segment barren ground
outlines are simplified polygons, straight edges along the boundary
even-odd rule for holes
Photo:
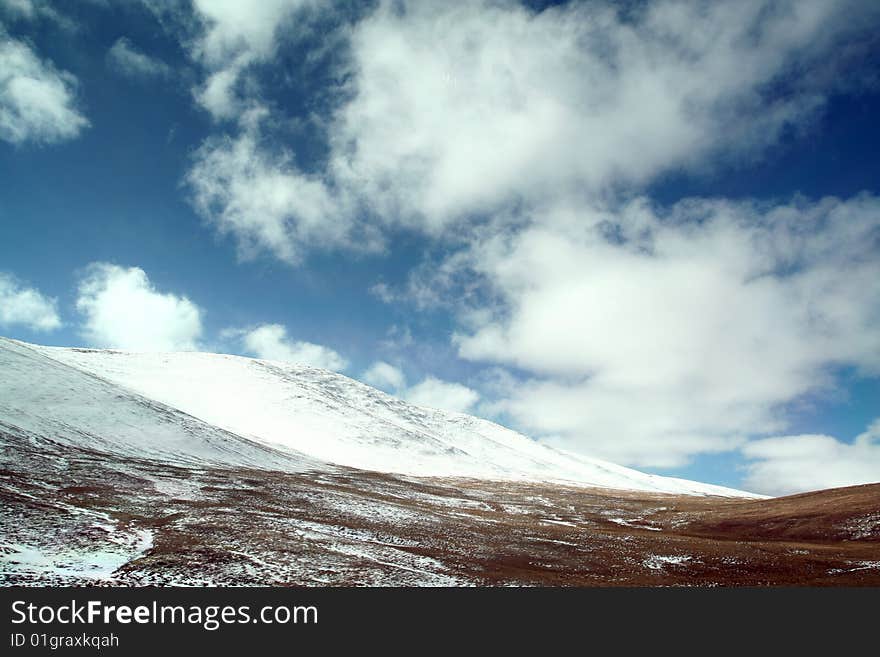
[[[112,585],[446,585],[651,586],[880,585],[880,483],[768,500],[750,501],[651,494],[529,483],[401,477],[347,469],[294,474],[243,469],[183,468],[146,460],[127,459],[0,433],[3,454],[0,469],[0,585],[85,584]]]

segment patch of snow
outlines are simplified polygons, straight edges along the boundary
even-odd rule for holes
[[[872,537],[880,533],[880,512],[853,519],[846,523],[843,528],[851,534],[852,539],[857,540]]]
[[[607,520],[616,524],[627,527],[647,530],[652,531],[662,531],[662,528],[647,525],[643,524],[638,524],[632,521],[623,518],[617,517],[607,517]]]
[[[55,549],[51,547],[13,543],[9,544],[0,544],[0,575],[19,575],[54,576],[61,579],[103,581],[112,580],[115,572],[122,566],[143,554],[152,547],[152,533],[147,530],[139,530],[125,540],[117,536],[112,537],[113,548],[90,550]]]
[[[152,479],[153,485],[157,492],[167,497],[193,501],[204,498],[204,496],[201,492],[201,488],[199,484],[176,478],[176,479],[157,477]]]
[[[556,519],[541,518],[541,522],[571,527],[574,527],[578,526],[574,523],[569,521],[564,521]]]
[[[670,565],[679,565],[684,564],[692,560],[692,556],[680,555],[651,555],[643,561],[643,565],[649,569],[654,570],[661,570]]]
[[[880,561],[862,561],[858,562],[852,562],[853,568],[837,568],[828,570],[829,574],[838,574],[858,571],[861,570],[871,570],[875,569],[880,570]]]

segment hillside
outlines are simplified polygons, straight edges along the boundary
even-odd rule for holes
[[[199,585],[880,585],[880,484],[769,499],[704,484],[649,475],[615,465],[558,452],[486,420],[410,405],[341,375],[313,368],[214,354],[146,354],[40,347],[0,338],[0,584]]]

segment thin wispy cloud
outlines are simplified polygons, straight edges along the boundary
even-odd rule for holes
[[[126,76],[137,78],[163,78],[169,76],[171,72],[169,67],[163,62],[142,52],[126,37],[120,37],[108,51],[107,58],[108,65],[116,71]]]

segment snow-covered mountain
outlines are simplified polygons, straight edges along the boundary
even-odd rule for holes
[[[338,466],[424,477],[452,477],[560,482],[608,488],[701,495],[747,496],[740,491],[685,480],[646,474],[610,463],[552,449],[514,431],[480,418],[412,405],[342,375],[312,367],[226,355],[203,353],[132,353],[119,351],[46,347],[0,338],[0,430],[84,448],[187,465],[228,465],[288,471],[331,470]]]

